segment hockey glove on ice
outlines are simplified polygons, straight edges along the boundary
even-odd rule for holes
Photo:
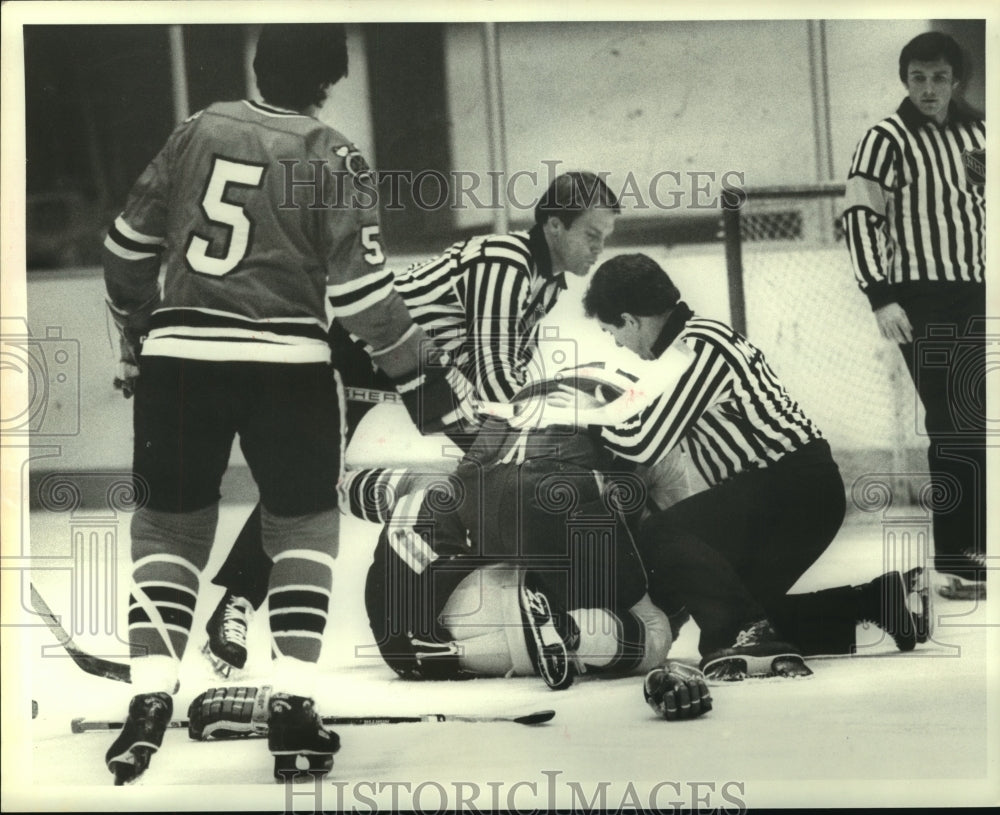
[[[191,703],[188,711],[189,723],[189,737],[194,740],[226,739],[265,735],[268,731],[268,702],[271,692],[271,686],[264,686],[259,689],[255,687],[227,687],[210,689],[198,695]]]
[[[696,718],[712,709],[712,699],[701,670],[672,661],[664,667],[654,669],[647,674],[644,681],[644,696],[647,703],[657,714],[668,721]]]

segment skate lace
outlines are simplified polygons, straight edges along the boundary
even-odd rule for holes
[[[246,646],[247,622],[247,611],[244,605],[240,602],[240,598],[233,597],[227,605],[225,609],[222,624],[223,636],[226,640],[242,646]]]
[[[753,624],[748,628],[739,632],[736,637],[734,647],[739,648],[744,648],[756,645],[760,642],[760,637],[766,631],[768,624],[766,620],[762,620]]]

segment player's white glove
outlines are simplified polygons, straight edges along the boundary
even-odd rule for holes
[[[189,724],[189,738],[196,740],[225,739],[264,735],[268,732],[268,702],[271,692],[271,686],[260,687],[227,687],[210,689],[198,695],[191,703],[188,710]]]
[[[669,721],[697,718],[712,709],[712,699],[701,670],[676,662],[669,662],[666,666],[654,669],[647,674],[644,681],[644,697],[647,703],[658,715]]]
[[[152,314],[159,304],[160,300],[159,291],[153,297],[134,311],[126,311],[118,308],[109,300],[107,304],[119,334],[120,360],[120,371],[113,384],[116,389],[121,390],[126,400],[133,395],[136,381],[139,375],[139,365],[142,343],[148,331]]]

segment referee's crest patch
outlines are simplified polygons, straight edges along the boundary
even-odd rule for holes
[[[985,170],[986,166],[985,149],[978,149],[974,150],[964,150],[962,153],[962,160],[967,182],[971,185],[976,186],[983,186],[985,183]]]

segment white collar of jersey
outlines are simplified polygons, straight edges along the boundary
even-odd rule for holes
[[[245,104],[266,115],[277,116],[293,116],[302,117],[307,115],[302,112],[275,106],[262,102],[258,102],[251,100],[243,100]]]

